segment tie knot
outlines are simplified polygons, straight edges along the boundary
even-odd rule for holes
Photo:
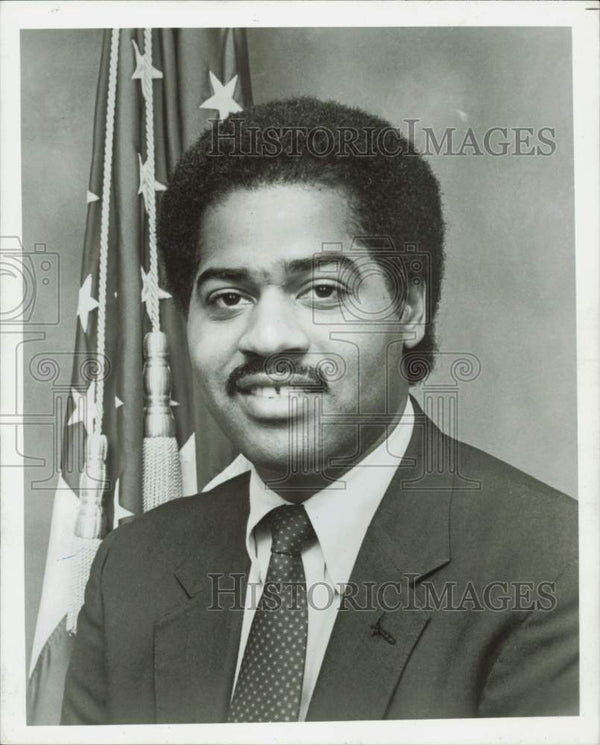
[[[306,512],[302,505],[284,505],[273,510],[267,517],[271,527],[272,543],[271,552],[292,555],[299,555],[306,544],[315,537],[314,529]]]

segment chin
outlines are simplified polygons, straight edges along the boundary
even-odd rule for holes
[[[292,424],[289,420],[276,421],[262,426],[243,417],[221,416],[220,421],[223,430],[241,453],[260,471],[273,474],[274,478],[291,474],[297,479],[322,470],[323,459],[327,460],[333,455],[343,454],[347,449],[339,447],[340,443],[331,441],[327,437],[318,444],[315,441],[315,423]]]
[[[259,438],[253,438],[252,440],[244,442],[240,448],[244,456],[258,469],[274,473],[283,474],[287,473],[290,468],[293,464],[290,454],[290,448],[287,440],[280,442],[263,441]]]

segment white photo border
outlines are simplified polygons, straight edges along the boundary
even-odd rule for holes
[[[600,740],[598,705],[600,700],[598,631],[600,627],[599,470],[600,437],[598,415],[600,408],[599,381],[600,338],[599,321],[599,129],[598,112],[599,86],[598,3],[593,0],[582,2],[399,2],[393,1],[235,2],[42,2],[4,2],[0,8],[1,40],[1,236],[22,236],[21,190],[20,51],[19,32],[23,29],[138,27],[142,18],[146,27],[328,27],[345,26],[568,27],[572,28],[577,322],[578,458],[580,521],[580,608],[581,688],[579,717],[528,718],[271,724],[168,725],[72,727],[27,726],[25,717],[24,558],[23,472],[19,468],[2,469],[2,639],[1,656],[2,710],[0,741],[4,743],[325,743],[534,743],[586,745]],[[2,423],[11,420],[12,412],[23,411],[23,392],[15,373],[19,370],[18,346],[12,344],[1,356]],[[8,437],[2,439],[2,464],[9,451]]]

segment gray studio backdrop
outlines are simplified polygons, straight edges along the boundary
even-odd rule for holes
[[[430,162],[441,181],[447,222],[447,270],[438,327],[440,350],[445,353],[471,353],[481,362],[479,377],[460,386],[459,436],[568,493],[576,495],[576,362],[570,30],[561,28],[323,29],[294,28],[249,30],[250,67],[255,102],[304,93],[361,106],[406,131],[406,120],[415,119],[441,136],[445,127],[456,127],[459,143],[468,126],[481,138],[490,127],[554,128],[555,152],[550,156],[513,154],[504,156],[474,155],[472,147],[462,155],[432,155]],[[56,460],[52,437],[52,386],[29,373],[29,361],[37,354],[69,353],[73,350],[95,98],[102,30],[23,31],[22,36],[22,146],[23,242],[29,251],[39,242],[60,258],[59,324],[45,327],[45,339],[24,344],[25,414],[43,415],[40,423],[25,429],[25,454],[38,460],[27,469],[25,499],[27,654],[31,646],[42,583],[56,473]],[[443,364],[430,380],[430,385],[448,383],[448,370]]]

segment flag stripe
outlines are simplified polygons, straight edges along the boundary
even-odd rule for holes
[[[72,649],[73,637],[66,632],[66,615],[54,629],[48,638],[38,659],[28,683],[27,694],[27,722],[31,725],[59,725],[62,702],[64,683]]]
[[[70,563],[71,543],[79,504],[79,500],[63,479],[59,477],[53,508],[50,530],[50,539],[47,553],[42,593],[32,649],[30,668],[31,673],[46,641],[53,632],[67,612],[69,597]]]

